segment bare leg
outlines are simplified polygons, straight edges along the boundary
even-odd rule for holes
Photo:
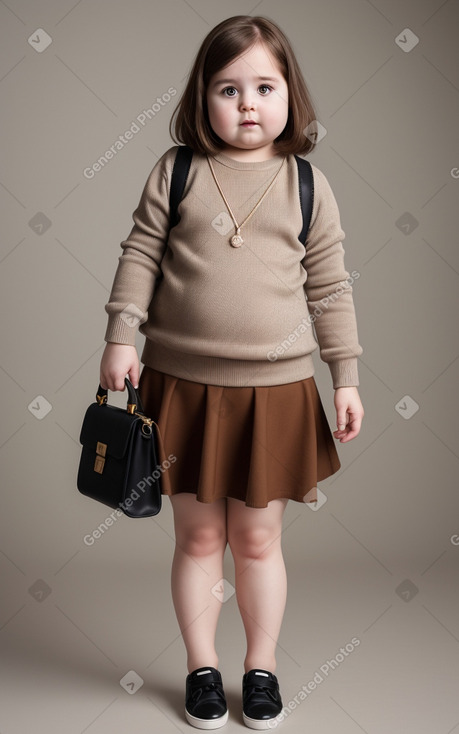
[[[215,648],[215,638],[218,619],[222,604],[218,597],[212,593],[212,587],[223,577],[223,557],[227,542],[226,531],[226,498],[221,498],[210,504],[198,502],[194,493],[181,493],[170,497],[173,509],[176,544],[171,573],[171,589],[175,611],[186,649],[188,672],[207,665],[218,669],[218,658]]]
[[[285,609],[287,592],[287,576],[281,548],[282,518],[288,499],[277,499],[270,502],[267,508],[249,508],[240,500],[228,498],[227,523],[228,542],[231,548],[235,564],[236,596],[244,626],[247,639],[247,651],[244,663],[244,672],[259,667],[274,673],[276,666],[275,651]]]

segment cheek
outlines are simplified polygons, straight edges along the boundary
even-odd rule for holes
[[[277,103],[270,112],[270,116],[273,126],[277,127],[280,125],[283,129],[287,123],[288,117],[288,103],[283,99],[281,103],[277,102]]]
[[[282,124],[285,126],[288,118],[288,105],[283,103],[280,106],[278,103],[268,110],[265,111],[265,122],[272,125],[276,127]]]
[[[225,127],[228,123],[228,106],[214,100],[208,103],[209,118],[212,126],[221,129]]]
[[[288,101],[287,90],[284,95],[280,98],[278,98],[277,115],[278,119],[285,119],[286,123],[288,116]]]

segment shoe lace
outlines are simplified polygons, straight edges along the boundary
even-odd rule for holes
[[[220,684],[215,682],[210,682],[205,684],[201,684],[195,687],[191,692],[191,698],[194,703],[200,699],[204,692],[208,692],[212,691],[217,693],[223,701],[225,698],[224,693]]]
[[[271,687],[258,685],[252,685],[248,690],[246,694],[246,699],[248,700],[255,693],[261,692],[266,694],[273,702],[277,702],[277,697],[275,693]]]

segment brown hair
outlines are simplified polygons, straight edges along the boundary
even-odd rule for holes
[[[211,30],[202,43],[191,70],[187,84],[172,115],[169,127],[170,134],[175,143],[182,143],[191,147],[195,152],[214,155],[224,147],[224,143],[212,130],[208,116],[206,95],[209,82],[212,76],[229,64],[258,41],[264,43],[277,61],[288,86],[289,109],[287,122],[283,132],[273,141],[277,154],[293,154],[308,153],[314,149],[315,143],[305,135],[304,130],[316,118],[310,94],[289,41],[277,25],[267,18],[240,15],[228,18]]]

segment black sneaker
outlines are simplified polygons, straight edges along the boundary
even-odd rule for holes
[[[273,673],[262,669],[252,669],[243,675],[243,720],[245,725],[250,728],[259,730],[272,728],[276,718],[281,713],[283,706],[277,678]]]
[[[228,721],[228,711],[220,672],[211,666],[196,669],[186,676],[186,692],[185,715],[188,723],[197,728],[209,730],[222,727]]]

